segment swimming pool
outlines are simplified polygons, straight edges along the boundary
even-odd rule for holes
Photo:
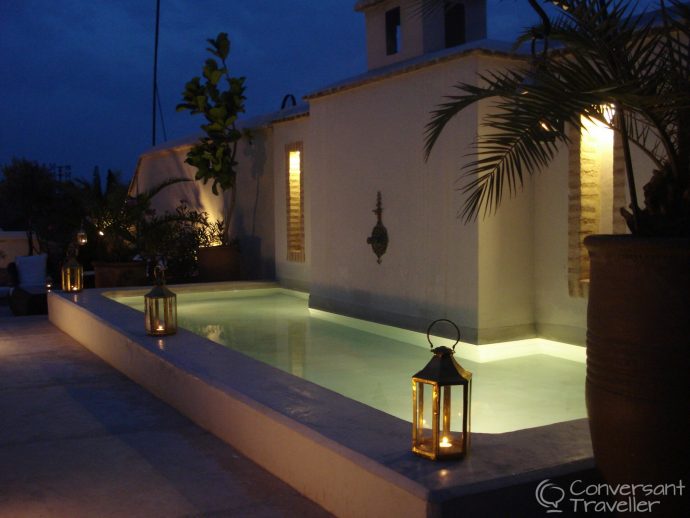
[[[411,378],[431,357],[426,337],[419,334],[308,309],[307,295],[279,288],[269,289],[178,293],[178,322],[179,326],[253,358],[404,420],[411,421]],[[585,364],[583,348],[539,340],[528,340],[507,344],[494,344],[490,346],[460,345],[455,358],[473,374],[472,429],[476,432],[501,433],[579,419],[586,416],[584,397]],[[143,296],[114,296],[113,299],[143,312]],[[553,355],[565,352],[569,359]]]

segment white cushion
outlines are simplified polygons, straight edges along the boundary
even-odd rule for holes
[[[47,254],[39,254],[31,256],[17,256],[15,259],[19,280],[19,286],[44,286],[46,281],[47,269],[46,270]]]

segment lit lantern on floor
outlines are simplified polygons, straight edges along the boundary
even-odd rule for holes
[[[66,292],[78,292],[82,291],[83,285],[83,267],[79,263],[74,256],[70,256],[63,265],[61,270],[62,284],[62,290]]]
[[[77,244],[80,246],[87,244],[88,240],[87,235],[82,225],[77,233],[76,238]]]
[[[160,336],[175,334],[177,329],[177,317],[176,294],[167,288],[165,284],[163,272],[160,267],[156,267],[154,274],[156,280],[156,284],[149,293],[145,295],[145,322],[147,335]]]
[[[464,369],[453,357],[455,347],[459,341],[460,334],[456,325],[445,319],[433,321],[426,333],[434,356],[424,368],[412,377],[413,407],[413,440],[412,451],[416,454],[434,460],[458,459],[466,455],[470,445],[470,417],[472,373]],[[443,346],[434,348],[430,338],[431,328],[440,321],[448,322],[456,328],[458,338],[451,348]]]

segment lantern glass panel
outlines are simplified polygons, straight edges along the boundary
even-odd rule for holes
[[[465,427],[464,422],[465,417],[469,418],[469,410],[467,406],[466,396],[469,395],[466,386],[458,385],[444,386],[440,388],[440,419],[439,446],[441,455],[447,455],[456,456],[466,453],[467,447],[466,441],[469,437],[469,421]],[[462,431],[467,430],[467,435]]]
[[[459,385],[440,385],[415,379],[413,383],[414,404],[413,413],[413,452],[431,459],[449,459],[461,457],[467,453],[469,446],[469,386]]]
[[[83,287],[83,268],[77,261],[68,261],[63,267],[61,272],[62,276],[62,290],[68,292],[80,292]]]
[[[415,449],[422,454],[427,453],[430,457],[433,453],[433,448],[432,446],[434,414],[433,396],[435,385],[416,380],[413,383],[413,390],[415,394],[414,409],[415,414],[413,421],[413,441]]]
[[[168,335],[176,333],[177,327],[177,318],[176,295],[168,290],[165,295],[159,296],[149,294],[145,296],[145,322],[147,334],[157,336]]]

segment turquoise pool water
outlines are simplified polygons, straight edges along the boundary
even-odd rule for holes
[[[178,292],[178,325],[227,347],[407,421],[411,421],[411,376],[425,365],[431,357],[425,336],[405,331],[310,310],[305,295],[278,289],[199,292]],[[500,433],[586,417],[584,398],[585,363],[581,360],[576,361],[545,354],[528,354],[489,361],[472,361],[456,353],[456,359],[473,374],[472,430],[477,432]],[[143,311],[143,296],[117,296],[117,301]],[[504,345],[503,349],[524,348],[522,341]],[[464,346],[473,354],[475,346]]]

